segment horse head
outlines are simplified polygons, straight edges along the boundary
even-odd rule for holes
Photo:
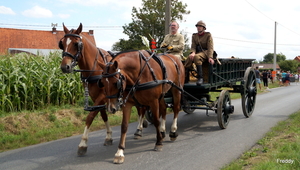
[[[113,113],[114,113],[119,110],[120,107],[123,103],[123,93],[124,91],[126,86],[126,82],[125,77],[121,72],[120,68],[118,68],[118,63],[119,62],[115,61],[112,63],[107,63],[101,79],[99,83],[103,85],[106,96],[107,100],[108,98],[107,105],[107,111]]]
[[[83,47],[82,38],[80,35],[80,34],[82,31],[82,24],[80,23],[79,27],[75,30],[73,29],[69,30],[63,23],[63,26],[65,34],[63,38],[59,41],[59,48],[63,50],[62,57],[61,70],[65,73],[69,73],[73,72],[73,68],[77,65],[77,62],[82,54]]]

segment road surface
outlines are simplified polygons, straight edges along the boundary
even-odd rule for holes
[[[138,140],[133,140],[133,135],[136,129],[137,123],[131,123],[128,132],[125,153],[125,163],[118,165],[112,163],[114,155],[117,149],[120,133],[120,126],[113,127],[113,134],[114,144],[111,146],[103,146],[103,142],[105,137],[105,131],[101,130],[90,133],[90,137],[88,142],[89,146],[86,156],[82,157],[77,157],[77,147],[80,141],[81,135],[14,150],[0,153],[0,170],[65,170],[69,169],[76,170],[88,169],[107,170],[114,170],[118,169],[131,170],[164,170],[168,169],[173,170],[210,170],[219,169],[239,157],[243,152],[248,150],[274,126],[280,121],[287,119],[290,114],[300,110],[300,86],[293,83],[291,86],[272,89],[269,92],[257,95],[256,107],[253,115],[249,118],[245,118],[242,112],[241,103],[241,99],[232,100],[232,103],[235,107],[235,112],[231,117],[227,129],[221,130],[218,125],[216,114],[210,111],[208,118],[203,110],[197,110],[192,114],[180,113],[178,121],[178,138],[175,142],[171,142],[168,137],[165,140],[162,152],[153,151],[155,143],[155,133],[154,126],[151,125],[143,131],[144,137]],[[167,133],[170,129],[172,118],[172,113],[167,118]]]

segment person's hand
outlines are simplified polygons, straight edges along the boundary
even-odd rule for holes
[[[195,53],[193,51],[189,56],[190,60],[193,61],[194,59]]]
[[[167,48],[168,46],[169,45],[165,43],[160,47],[163,48]]]
[[[214,63],[214,61],[211,57],[210,59],[209,57],[208,62],[213,65]]]
[[[172,50],[173,48],[173,46],[168,46],[167,48],[168,50]]]

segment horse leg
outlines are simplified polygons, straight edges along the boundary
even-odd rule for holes
[[[134,139],[138,139],[142,137],[142,131],[145,126],[146,129],[148,125],[147,121],[145,121],[144,117],[145,111],[146,111],[144,107],[136,107],[138,112],[139,117],[139,121],[136,132],[134,134]]]
[[[151,104],[150,108],[153,115],[153,123],[156,129],[156,133],[157,133],[156,137],[157,139],[154,149],[156,151],[162,151],[162,147],[163,145],[162,143],[163,139],[160,129],[160,115],[159,113],[160,109],[159,105],[160,106],[158,102],[160,101],[157,100],[152,103]]]
[[[178,135],[177,130],[177,122],[178,114],[180,110],[181,93],[176,89],[174,90],[172,90],[173,98],[173,108],[174,116],[171,128],[169,135],[171,141],[175,141],[176,140]]]
[[[108,121],[108,117],[106,111],[104,110],[102,110],[100,111],[101,115],[102,118],[105,123],[106,131],[106,136],[104,144],[104,146],[111,145],[112,145],[113,141],[112,136],[112,130]]]
[[[163,140],[165,138],[166,130],[166,107],[167,109],[165,102],[163,98],[162,100],[160,100],[159,112],[159,116],[160,114],[162,118],[160,126],[160,132],[162,136]]]
[[[130,118],[131,110],[132,106],[128,106],[131,104],[127,103],[123,108],[123,117],[121,127],[121,135],[119,144],[118,149],[116,153],[114,158],[113,163],[118,164],[119,164],[123,163],[125,158],[124,153],[126,139],[126,135],[128,127],[129,120]]]
[[[82,156],[86,154],[88,145],[87,145],[89,129],[91,124],[92,124],[93,121],[98,112],[99,111],[93,111],[92,113],[91,111],[87,117],[86,121],[86,125],[84,129],[84,133],[83,134],[80,142],[78,147],[78,151],[77,152],[78,156]]]

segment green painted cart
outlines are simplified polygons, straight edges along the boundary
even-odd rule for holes
[[[241,101],[243,113],[246,118],[250,117],[254,111],[256,99],[257,90],[256,85],[256,78],[254,69],[252,67],[252,63],[254,59],[247,59],[225,58],[219,58],[220,64],[216,63],[213,65],[206,63],[203,64],[204,82],[201,86],[197,86],[195,82],[191,82],[184,85],[183,89],[177,88],[183,92],[183,100],[182,107],[183,111],[189,114],[193,113],[195,109],[205,109],[208,116],[208,110],[212,110],[217,114],[217,118],[220,128],[225,129],[228,125],[230,116],[234,111],[234,106],[231,104],[230,93],[241,93]],[[165,101],[169,108],[172,106],[172,98],[170,94],[165,95]],[[210,92],[220,92],[219,96],[216,100],[212,101],[211,99]],[[147,111],[145,115],[146,119],[150,122],[152,117],[151,112]]]

